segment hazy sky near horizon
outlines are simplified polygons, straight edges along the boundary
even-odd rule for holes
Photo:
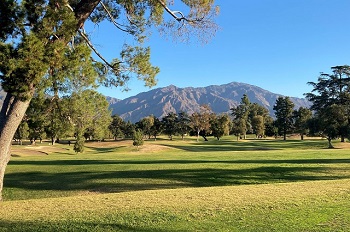
[[[330,73],[330,67],[338,65],[350,64],[350,6],[349,0],[240,0],[216,0],[216,5],[220,5],[220,13],[216,20],[220,28],[215,37],[207,44],[199,44],[195,39],[187,45],[161,36],[156,32],[151,35],[146,44],[151,47],[151,56],[152,64],[159,67],[161,71],[157,76],[158,84],[154,88],[164,87],[172,84],[181,87],[200,87],[225,84],[235,81],[255,85],[275,93],[295,97],[303,97],[304,93],[311,91],[311,87],[306,83],[310,81],[317,81],[320,72]],[[110,24],[105,23],[97,27],[87,28],[92,36],[92,41],[104,56],[110,60],[118,54],[121,46],[126,37],[121,36],[117,29]],[[131,91],[123,92],[121,88],[100,88],[99,91],[106,95],[122,99],[150,90],[142,81],[133,79],[127,84]]]

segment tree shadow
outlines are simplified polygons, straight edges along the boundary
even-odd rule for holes
[[[193,169],[195,168],[181,169],[153,170],[94,171],[85,171],[54,173],[38,172],[28,172],[8,173],[5,177],[5,187],[34,190],[76,191],[80,190],[106,193],[158,189],[173,189],[187,187],[199,187],[222,186],[249,184],[258,184],[323,180],[329,180],[350,178],[350,175],[335,175],[339,168],[323,167],[306,167],[302,166],[298,167],[268,166],[264,167],[237,169],[203,168]]]
[[[10,160],[10,165],[24,165],[53,166],[51,165],[58,166],[64,165],[63,166],[69,165],[71,166],[80,165],[103,165],[107,164],[112,165],[134,165],[143,164],[148,165],[165,164],[225,164],[289,164],[350,164],[350,159],[329,158],[309,159],[261,159],[257,160],[241,159],[230,160],[212,159],[195,160],[191,159],[187,160],[183,159],[182,160],[178,159],[143,160],[88,160],[84,159],[64,160]]]
[[[112,223],[98,221],[94,222],[81,222],[74,220],[64,220],[56,222],[38,221],[15,221],[0,220],[0,231],[24,232],[41,231],[124,231],[155,232],[164,232],[169,231],[156,228],[151,228],[127,225],[119,223]]]
[[[326,144],[324,141],[316,140],[303,140],[305,141],[297,140],[289,140],[283,141],[252,139],[247,140],[235,141],[226,140],[203,142],[197,142],[191,143],[191,146],[187,146],[174,144],[164,144],[164,146],[183,150],[193,152],[201,152],[224,151],[251,151],[272,150],[295,149],[303,149],[326,148]]]

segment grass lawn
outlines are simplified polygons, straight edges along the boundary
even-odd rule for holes
[[[4,202],[0,202],[0,231],[350,231],[350,149],[349,144],[334,143],[338,149],[324,149],[327,145],[327,140],[291,140],[287,141],[273,140],[255,140],[237,141],[232,137],[227,137],[220,141],[196,142],[195,138],[168,140],[146,141],[139,151],[134,148],[131,141],[87,143],[86,153],[76,155],[69,145],[48,146],[47,143],[34,146],[15,146],[5,177]]]

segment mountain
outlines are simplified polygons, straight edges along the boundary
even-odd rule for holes
[[[163,88],[159,88],[138,94],[135,96],[127,98],[123,100],[116,100],[113,104],[111,101],[110,106],[113,114],[117,114],[127,121],[136,122],[143,118],[152,114],[157,117],[161,118],[171,112],[178,113],[182,111],[186,112],[190,115],[194,112],[199,111],[200,105],[206,104],[210,106],[213,111],[217,114],[224,113],[230,113],[230,108],[237,106],[240,102],[243,95],[246,93],[252,103],[257,103],[267,108],[272,116],[274,115],[273,106],[277,98],[283,95],[270,92],[259,87],[243,83],[233,82],[232,83],[221,85],[213,85],[205,87],[193,88],[194,87],[181,88],[171,85]],[[295,108],[304,107],[309,107],[311,103],[306,100],[307,99],[291,97],[290,99],[294,102]]]

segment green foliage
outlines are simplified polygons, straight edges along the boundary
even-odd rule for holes
[[[101,140],[106,137],[108,132],[108,128],[112,120],[111,117],[111,113],[108,109],[109,105],[105,97],[101,94],[93,90],[86,90],[80,93],[73,93],[71,98],[69,99],[70,115],[70,119],[75,126],[75,133],[78,135],[82,135],[87,132],[87,137],[92,139]]]
[[[264,135],[265,127],[264,121],[264,117],[260,115],[257,115],[252,118],[252,127],[253,131],[256,135],[257,137],[262,136]]]
[[[264,121],[268,121],[270,116],[268,111],[265,107],[261,106],[256,103],[251,103],[247,95],[245,93],[241,99],[241,103],[236,107],[231,108],[232,113],[231,113],[234,118],[233,121],[234,127],[233,132],[238,136],[242,135],[245,139],[247,132],[254,133],[258,136],[259,135],[265,135],[265,125]]]
[[[172,140],[174,135],[176,134],[178,130],[177,129],[177,123],[178,119],[177,114],[176,114],[172,112],[170,113],[169,113],[165,116],[162,118],[163,132],[167,135],[169,136],[170,140]]]
[[[302,107],[301,106],[298,110],[294,110],[293,113],[294,123],[295,131],[300,133],[301,137],[302,141],[304,136],[304,135],[308,133],[309,132],[308,123],[309,121],[312,117],[312,112],[310,109]]]
[[[158,135],[163,131],[163,126],[161,121],[156,117],[152,115],[151,117],[153,117],[153,124],[150,130],[151,131],[151,135],[155,138],[153,139],[156,140]]]
[[[138,128],[143,131],[144,134],[149,136],[147,137],[150,138],[152,133],[152,127],[154,126],[154,122],[155,118],[152,114],[151,116],[146,117],[142,119],[138,122],[136,124],[136,128]]]
[[[15,132],[15,137],[13,137],[17,140],[19,140],[20,144],[22,144],[22,140],[28,138],[30,134],[29,133],[29,127],[26,121],[22,121],[18,128],[17,129],[16,134]]]
[[[340,136],[343,142],[345,137],[349,136],[350,106],[350,66],[345,65],[343,66],[338,66],[332,67],[332,74],[321,73],[317,83],[313,82],[307,83],[313,86],[312,92],[305,94],[307,99],[314,104],[310,107],[318,114],[317,119],[322,127],[318,127],[320,132],[330,139]],[[331,116],[330,112],[334,111],[335,117]],[[336,112],[334,110],[338,107],[340,111]],[[333,134],[338,132],[338,135]],[[339,113],[343,114],[342,117]]]
[[[121,117],[117,115],[113,115],[112,117],[112,121],[108,128],[112,134],[115,140],[118,137],[124,137],[123,131],[122,130],[125,124],[125,123]]]
[[[275,112],[276,119],[275,124],[279,131],[279,133],[283,135],[284,140],[286,140],[286,135],[293,127],[293,112],[294,104],[290,99],[289,97],[279,97],[276,101],[276,102],[273,108]]]
[[[20,8],[14,0],[4,0],[0,2],[0,20],[1,24],[0,37],[0,41],[5,41],[12,36],[14,36],[19,32],[19,28],[17,27],[18,23],[19,22],[21,17],[20,12]]]
[[[123,125],[123,126],[122,130],[124,134],[125,137],[128,138],[132,138],[133,136],[133,134],[135,130],[135,125],[129,121],[127,122]]]
[[[231,121],[228,115],[225,114],[213,117],[212,118],[210,124],[211,124],[210,129],[211,127],[212,135],[217,138],[218,141],[219,139],[225,135],[229,135],[230,130],[231,126],[232,128]]]
[[[199,139],[200,132],[206,141],[207,140],[205,136],[211,132],[210,129],[210,123],[211,119],[215,116],[212,112],[210,106],[206,105],[202,105],[200,108],[200,112],[196,112],[191,115],[190,118],[190,126],[197,134],[197,142]]]
[[[189,115],[185,112],[181,111],[183,112],[178,113],[177,118],[176,124],[177,130],[177,132],[181,135],[182,139],[184,139],[184,135],[188,133],[190,130],[190,120],[191,122]]]
[[[76,153],[80,153],[84,152],[84,146],[85,140],[84,136],[80,133],[76,134],[76,141],[74,145],[73,149]]]
[[[133,146],[136,146],[138,148],[144,144],[143,138],[143,134],[141,130],[135,130],[133,134]]]

